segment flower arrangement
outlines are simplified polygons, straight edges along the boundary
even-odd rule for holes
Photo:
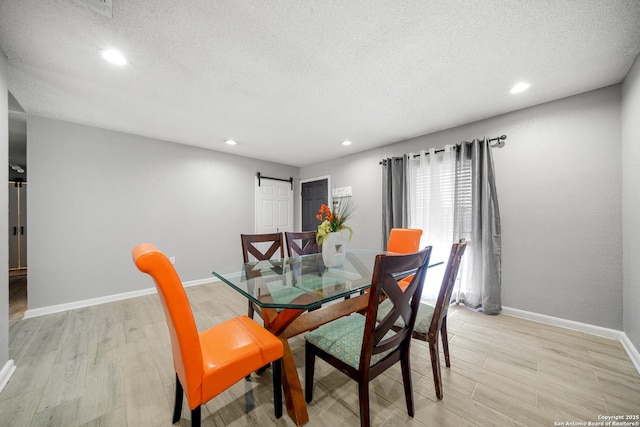
[[[322,204],[316,217],[316,218],[323,222],[318,226],[318,230],[316,236],[316,241],[321,245],[326,237],[331,233],[346,229],[349,231],[349,241],[354,231],[349,227],[344,224],[351,216],[356,208],[351,203],[351,198],[342,198],[337,201],[334,201],[334,209],[332,210],[329,206]]]

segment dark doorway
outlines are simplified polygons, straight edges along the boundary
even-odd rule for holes
[[[302,231],[315,231],[320,223],[316,217],[322,204],[328,204],[328,179],[321,179],[314,181],[306,182],[302,183],[302,201],[301,205],[302,209]]]

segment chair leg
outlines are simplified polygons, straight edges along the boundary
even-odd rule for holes
[[[437,397],[440,401],[443,395],[442,390],[442,381],[440,368],[440,364],[438,342],[438,336],[436,335],[433,339],[429,338],[429,346],[434,382]]]
[[[181,414],[183,398],[183,389],[180,382],[177,373],[176,376],[176,384],[175,389],[176,391],[174,403],[174,411],[172,421],[173,424],[177,423],[181,418]]]
[[[282,359],[273,362],[272,367],[274,394],[274,414],[277,419],[281,418],[283,413],[282,406],[282,376],[281,369]]]
[[[191,426],[194,427],[200,427],[201,423],[201,406],[199,405],[191,411]]]
[[[412,386],[411,372],[410,365],[410,356],[408,351],[404,351],[401,360],[401,367],[403,379],[406,403],[408,415],[412,417],[414,416],[414,406]]]
[[[253,319],[254,315],[254,309],[253,305],[251,301],[249,301],[248,304],[248,317],[252,319]]]
[[[305,345],[305,399],[307,403],[311,402],[313,398],[313,386],[315,366],[315,354],[311,349],[311,345],[307,342]]]
[[[369,386],[368,381],[360,377],[359,388],[360,417],[361,423],[361,427],[370,427],[370,416],[369,393]]]
[[[442,321],[441,330],[441,337],[444,355],[445,359],[445,363],[446,367],[450,368],[450,362],[448,342],[447,327],[447,317],[445,316]]]

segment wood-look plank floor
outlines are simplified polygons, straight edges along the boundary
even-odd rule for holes
[[[453,306],[449,315],[451,369],[443,368],[444,400],[436,400],[427,345],[414,339],[412,346],[412,367],[416,413],[413,419],[406,414],[399,366],[395,367],[371,383],[371,413],[373,426],[555,426],[561,423],[598,421],[601,415],[640,415],[640,377],[619,342],[502,315],[489,316]],[[162,309],[156,294],[46,316],[10,322],[10,356],[18,367],[0,396],[0,426],[171,426],[174,380],[169,339]],[[240,382],[206,405],[202,412],[202,426],[293,426],[286,414],[278,421],[273,415],[270,371]],[[314,400],[309,406],[310,426],[359,426],[357,384],[318,359]],[[186,289],[200,330],[245,312],[246,300],[225,285],[214,283]],[[298,336],[290,341],[303,382],[304,340]],[[179,425],[188,427],[190,415],[185,405]]]

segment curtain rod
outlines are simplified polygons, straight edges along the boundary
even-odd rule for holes
[[[504,142],[507,138],[507,136],[503,134],[503,135],[489,139],[488,142],[493,142],[495,141],[497,143],[490,145],[493,147],[500,147],[504,146]],[[446,151],[443,147],[442,149],[439,149],[435,150],[435,153],[438,153]],[[385,163],[387,159],[384,159],[379,162],[380,166],[381,165]],[[420,156],[420,154],[414,154],[412,158],[416,158]],[[454,150],[457,150],[459,144],[454,146]],[[427,155],[430,153],[426,153]]]

